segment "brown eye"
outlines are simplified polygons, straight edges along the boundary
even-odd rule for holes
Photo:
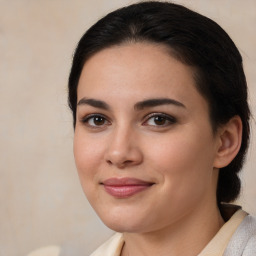
[[[96,115],[92,114],[94,115],[90,115],[86,117],[82,120],[83,123],[90,127],[95,128],[102,127],[109,124],[109,122],[104,116],[98,115]]]
[[[153,126],[157,127],[157,126],[161,127],[165,127],[172,124],[176,123],[176,119],[173,117],[162,113],[156,114],[158,113],[153,113],[155,114],[151,114],[146,121],[146,122],[143,123],[143,125]]]
[[[165,117],[160,116],[156,116],[152,119],[154,119],[154,123],[157,125],[164,125],[166,122],[167,121]]]
[[[96,116],[92,118],[92,121],[94,125],[99,126],[104,125],[105,121],[106,120],[102,117],[100,116]]]

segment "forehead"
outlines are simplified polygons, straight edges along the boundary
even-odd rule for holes
[[[104,49],[91,57],[84,65],[80,78],[78,86],[78,101],[83,97],[92,97],[125,100],[130,97],[139,102],[142,98],[163,97],[167,97],[175,98],[180,101],[187,101],[198,100],[197,97],[203,97],[197,92],[194,76],[194,69],[190,66],[186,65],[179,61],[171,55],[170,51],[166,46],[148,43],[130,43]]]
[[[79,85],[86,81],[93,81],[99,85],[101,84],[99,80],[103,77],[106,79],[116,78],[127,78],[131,79],[133,78],[147,80],[149,84],[154,83],[156,84],[156,78],[160,84],[162,80],[166,78],[171,82],[176,77],[180,74],[180,78],[186,76],[186,78],[190,77],[191,83],[194,84],[193,73],[194,73],[192,68],[183,64],[170,55],[170,51],[163,45],[159,44],[159,45],[151,43],[129,43],[122,45],[114,46],[102,50],[91,57],[85,63],[80,78]],[[98,76],[94,76],[96,72]],[[124,79],[122,83],[126,83]]]

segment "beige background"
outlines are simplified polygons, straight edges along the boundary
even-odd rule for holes
[[[0,256],[22,256],[39,247],[49,245],[60,245],[64,248],[63,255],[70,255],[74,256],[87,255],[112,233],[97,218],[87,202],[80,187],[73,160],[72,147],[73,132],[71,116],[66,103],[66,87],[73,51],[78,40],[88,27],[109,11],[135,1],[117,0],[0,0],[0,118],[1,122],[0,131],[0,161],[1,165],[0,188]],[[235,41],[244,58],[250,93],[250,103],[255,115],[256,107],[256,30],[256,0],[181,0],[175,2],[182,3],[212,18],[224,27]],[[247,162],[244,169],[243,178],[244,188],[240,201],[246,210],[256,215],[256,181],[255,160],[256,145],[254,132]],[[252,125],[255,131],[255,121]]]

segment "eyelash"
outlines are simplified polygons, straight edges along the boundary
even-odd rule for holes
[[[172,116],[162,113],[152,113],[146,116],[146,121],[141,125],[145,125],[148,121],[149,122],[150,119],[155,118],[159,118],[159,117],[163,119],[165,123],[163,125],[159,125],[155,124],[156,125],[151,125],[149,126],[162,127],[166,127],[170,125],[175,124],[177,122],[176,118],[175,118]],[[154,122],[156,121],[155,119]]]
[[[107,125],[110,125],[111,123],[104,115],[100,114],[92,114],[88,115],[81,119],[81,122],[89,127],[94,129],[98,129],[104,127],[106,124],[107,121],[108,124]],[[97,120],[94,118],[101,118],[104,122],[104,124],[100,125],[93,125],[89,124],[90,119],[91,120],[95,120],[93,121]]]
[[[91,114],[81,119],[81,121],[82,123],[93,129],[98,129],[102,128],[111,124],[111,123],[104,115],[100,114]],[[154,127],[158,127],[161,128],[166,127],[170,125],[174,124],[178,121],[174,117],[163,113],[151,113],[143,118],[143,119],[147,119],[141,124],[144,126],[146,126],[150,119],[157,118],[161,117],[160,118],[161,121],[164,121],[164,124],[160,124],[158,125],[156,124],[152,125],[152,124],[148,126]],[[104,123],[100,125],[96,125],[94,122],[94,125],[88,123],[91,121],[91,120],[95,122],[96,120],[96,118],[100,118]],[[152,121],[155,122],[156,120]]]

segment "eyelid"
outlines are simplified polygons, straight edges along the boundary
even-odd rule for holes
[[[89,127],[93,129],[98,129],[102,128],[107,125],[111,124],[111,122],[105,115],[98,113],[94,113],[86,115],[80,119],[80,122]],[[95,118],[96,117],[100,117],[104,119],[109,123],[107,124],[102,125],[96,126],[98,125],[93,126],[88,123],[89,120],[93,118]]]
[[[153,117],[155,117],[159,116],[165,118],[166,118],[167,121],[169,121],[169,125],[176,123],[177,121],[178,120],[174,117],[168,114],[159,112],[153,112],[155,113],[151,113],[147,115],[143,118],[145,121],[144,120],[142,125],[146,125],[144,124]],[[160,127],[164,127],[169,126],[167,125],[154,125]]]
[[[154,113],[147,114],[147,115],[143,117],[143,120],[142,125],[144,126],[148,126],[161,128],[161,127],[163,128],[176,123],[177,121],[178,120],[174,117],[168,114],[160,112],[152,112]],[[103,114],[99,113],[91,113],[93,114],[88,114],[80,118],[80,122],[90,128],[95,129],[101,129],[111,124],[111,120]],[[152,125],[146,123],[153,117],[160,117],[165,118],[165,120],[169,123],[162,125],[156,125],[158,124]],[[106,123],[102,125],[90,125],[89,122],[90,118],[91,119],[96,117],[100,117],[103,118]]]

